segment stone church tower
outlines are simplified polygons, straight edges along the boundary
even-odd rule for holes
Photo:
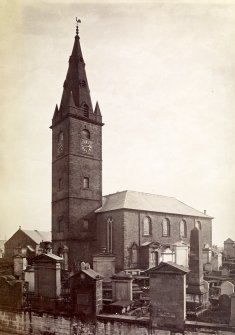
[[[68,267],[70,270],[77,269],[79,264],[83,261],[87,262],[91,262],[95,239],[96,224],[94,211],[102,205],[102,118],[98,103],[93,111],[87,78],[85,68],[85,63],[82,54],[80,43],[80,39],[77,28],[72,54],[69,59],[69,65],[67,75],[63,87],[63,92],[59,109],[56,105],[52,121],[52,230],[53,253],[63,255],[68,261]]]

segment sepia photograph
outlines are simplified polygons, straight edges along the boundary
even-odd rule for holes
[[[192,335],[203,334],[229,335],[235,333],[235,110],[235,0],[229,0],[98,0],[0,0],[0,55],[1,59],[0,110],[0,197],[0,334],[27,335]]]

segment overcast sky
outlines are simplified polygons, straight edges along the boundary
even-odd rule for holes
[[[63,85],[74,40],[76,16],[81,19],[80,37],[93,104],[98,100],[105,124],[103,128],[103,195],[127,189],[175,197],[189,205],[214,217],[213,224],[213,242],[220,245],[228,237],[235,239],[235,50],[235,1],[127,1],[116,5],[113,1],[79,2],[61,1],[8,1],[0,0],[1,32],[0,137],[1,168],[0,239],[9,238],[20,226],[24,229],[51,230],[51,132],[49,128],[56,103],[60,103]]]

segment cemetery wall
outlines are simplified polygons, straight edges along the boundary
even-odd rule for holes
[[[140,321],[142,320],[121,319],[121,316],[117,319],[102,320],[101,318],[95,322],[84,323],[76,318],[67,318],[60,316],[54,316],[46,314],[39,314],[27,312],[16,312],[0,310],[0,334],[1,331],[19,335],[25,335],[29,334],[38,335],[76,335],[80,334],[89,335],[148,335],[148,334],[155,335],[178,335],[183,333],[175,331],[163,330],[152,328],[147,320]],[[191,323],[189,330],[185,330],[184,335],[208,334],[208,330],[205,326],[200,328],[199,324],[195,329]],[[213,330],[213,334],[218,335],[230,335],[234,334],[234,328],[221,329],[214,325]]]

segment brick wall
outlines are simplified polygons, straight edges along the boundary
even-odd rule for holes
[[[116,269],[128,268],[131,263],[130,254],[130,249],[134,242],[139,246],[145,242],[156,241],[166,245],[172,246],[172,244],[180,240],[180,230],[179,226],[182,219],[186,220],[187,230],[187,235],[182,241],[189,243],[190,239],[190,231],[195,227],[195,221],[199,220],[201,223],[202,239],[202,243],[208,243],[210,246],[212,242],[212,220],[208,218],[198,218],[186,216],[170,214],[165,214],[149,212],[145,212],[123,209],[110,212],[97,214],[97,232],[98,246],[106,245],[106,223],[108,217],[112,216],[113,220],[113,253],[115,254],[117,263],[116,265]],[[143,231],[143,221],[146,216],[150,217],[152,224],[152,234],[149,236],[144,236]],[[162,222],[164,218],[168,218],[170,222],[170,237],[162,237]]]
[[[116,271],[122,270],[124,262],[124,227],[123,223],[124,219],[124,212],[125,211],[121,210],[114,211],[105,213],[101,213],[97,215],[97,233],[96,231],[97,240],[96,247],[97,251],[101,251],[101,246],[107,246],[107,219],[111,216],[113,220],[112,229],[112,245],[113,253],[116,258]]]

